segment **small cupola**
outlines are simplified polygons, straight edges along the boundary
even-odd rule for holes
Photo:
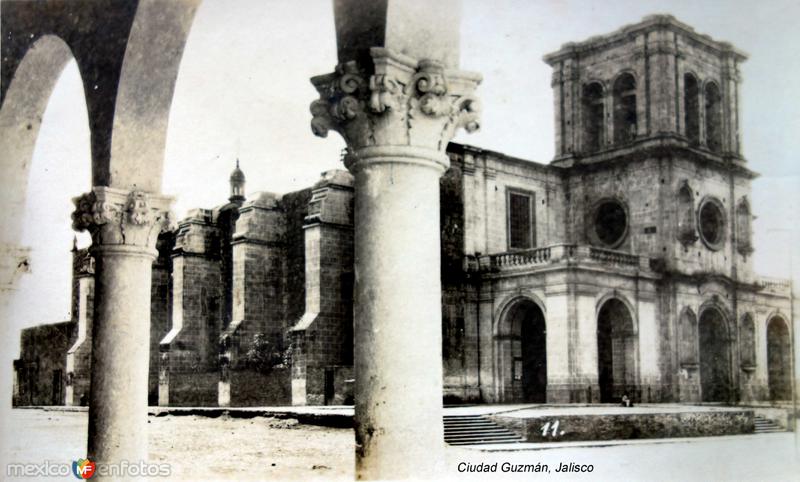
[[[229,198],[230,202],[240,204],[244,202],[245,198],[245,186],[246,178],[239,166],[239,161],[237,158],[235,167],[230,176],[230,196]]]

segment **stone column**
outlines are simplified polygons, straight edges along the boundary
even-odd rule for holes
[[[478,103],[472,94],[481,76],[451,69],[434,60],[418,60],[377,46],[369,50],[369,62],[348,61],[338,66],[336,72],[311,79],[321,97],[311,105],[313,133],[324,137],[330,129],[338,131],[349,145],[344,162],[355,178],[355,331],[354,335],[355,377],[356,470],[358,479],[391,479],[424,476],[432,479],[443,466],[440,245],[439,204],[439,178],[450,165],[444,150],[459,126],[473,132],[478,126]]]
[[[95,187],[91,192],[74,199],[76,210],[73,215],[73,228],[79,231],[89,230],[92,235],[92,253],[96,261],[95,307],[92,342],[92,362],[88,441],[88,457],[100,465],[124,462],[135,464],[148,458],[147,402],[149,350],[151,275],[152,264],[158,254],[155,248],[158,233],[168,225],[170,198],[137,191],[130,192],[106,187]]]

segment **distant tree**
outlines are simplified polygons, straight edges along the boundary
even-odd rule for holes
[[[243,357],[243,361],[246,367],[255,371],[262,373],[267,373],[275,368],[285,368],[291,366],[291,347],[284,349],[282,344],[271,341],[269,336],[263,333],[257,333],[253,337],[249,348]]]

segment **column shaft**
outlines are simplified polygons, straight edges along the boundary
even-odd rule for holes
[[[439,178],[444,169],[439,165],[426,166],[397,162],[366,165],[355,174],[355,332],[356,466],[359,479],[390,479],[420,476],[419,468],[441,470],[443,461],[442,394]]]
[[[138,247],[111,245],[94,248],[97,266],[95,319],[93,324],[91,390],[89,418],[88,458],[100,464],[119,463],[123,460],[134,464],[147,460],[148,442],[147,415],[150,315],[150,294],[152,264],[156,254]]]

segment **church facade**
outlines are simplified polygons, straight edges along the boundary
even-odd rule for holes
[[[466,145],[449,144],[450,167],[440,183],[442,311],[442,357],[446,403],[471,402],[502,403],[520,402],[581,403],[616,402],[624,393],[638,402],[741,402],[791,400],[793,320],[790,281],[761,278],[753,273],[750,186],[755,176],[740,151],[739,66],[747,57],[727,43],[715,41],[669,16],[654,16],[605,36],[568,44],[544,58],[553,70],[556,156],[545,165]],[[311,405],[352,403],[353,369],[353,227],[353,178],[345,171],[327,171],[313,187],[286,194],[262,193],[245,196],[245,176],[238,167],[231,176],[230,202],[213,209],[196,209],[160,238],[152,276],[150,404],[182,406]],[[23,330],[21,357],[15,363],[15,404],[80,404],[90,387],[93,262],[87,250],[74,250],[73,321]]]

